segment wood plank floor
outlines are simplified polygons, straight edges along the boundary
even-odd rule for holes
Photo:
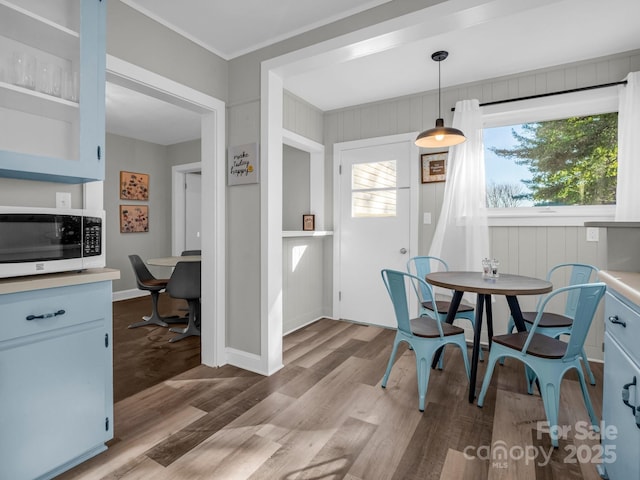
[[[575,462],[575,449],[582,444],[598,445],[598,438],[585,439],[573,434],[577,422],[588,420],[575,375],[569,375],[562,384],[560,422],[572,429],[556,451],[551,448],[549,436],[535,427],[545,419],[540,396],[526,394],[523,366],[512,360],[497,368],[483,409],[467,402],[467,383],[459,351],[446,349],[444,371],[432,370],[425,413],[419,413],[413,351],[400,350],[386,390],[379,386],[390,353],[394,331],[324,319],[284,337],[284,368],[268,378],[230,366],[220,368],[196,367],[120,401],[115,405],[115,438],[105,452],[59,477],[63,479],[186,479],[337,479],[360,480],[389,479],[598,479],[595,464]],[[602,364],[592,364],[598,386],[588,388],[598,416],[601,411],[602,385]],[[479,365],[479,383],[484,373],[484,362]],[[507,456],[495,456],[502,450]]]
[[[140,321],[142,316],[151,314],[151,300],[149,296],[113,302],[113,318],[114,398],[115,403],[159,383],[200,364],[200,338],[195,336],[170,344],[169,339],[176,335],[167,328],[158,326],[146,326],[128,330],[128,325]],[[186,306],[185,300],[173,299],[163,292],[159,300],[159,311],[164,316],[176,315],[183,316],[186,312],[179,309]],[[180,328],[185,325],[175,325]]]

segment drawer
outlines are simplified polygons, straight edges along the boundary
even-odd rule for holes
[[[640,363],[640,312],[625,301],[610,291],[608,291],[605,298],[605,329],[615,341],[617,341],[620,345],[635,362]]]
[[[61,287],[9,294],[0,295],[0,341],[5,341],[29,335],[39,334],[104,318],[105,312],[110,311],[111,294],[110,282],[98,282],[87,284]],[[28,316],[38,316],[43,314],[46,318],[34,318],[27,321]],[[65,312],[57,315],[46,316],[61,311]]]

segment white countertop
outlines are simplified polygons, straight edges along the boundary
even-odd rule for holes
[[[28,276],[0,279],[0,294],[5,294],[66,286],[90,283],[111,280],[116,280],[120,278],[120,270],[105,268],[98,268],[84,270],[80,272],[67,272]]]
[[[608,287],[612,288],[632,302],[636,304],[640,305],[640,273],[634,272],[608,271],[599,271],[599,278],[602,282],[606,283]]]

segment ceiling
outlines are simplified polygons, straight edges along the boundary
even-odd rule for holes
[[[450,56],[440,65],[442,88],[615,54],[640,48],[640,37],[637,20],[640,16],[640,1],[636,0],[503,0],[451,0],[370,28],[372,41],[352,44],[349,55],[333,61],[319,62],[283,77],[286,89],[324,111],[437,89],[438,85],[438,65],[430,59],[431,52],[448,49]],[[121,0],[127,4],[220,56],[229,59],[386,2],[378,0],[217,0]],[[148,98],[136,99],[128,90],[107,85],[107,131],[139,138],[165,145],[199,137],[199,122],[196,115]]]

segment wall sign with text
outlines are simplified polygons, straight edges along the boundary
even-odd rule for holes
[[[228,185],[237,185],[259,183],[258,170],[258,143],[244,144],[246,145],[233,146],[229,148],[227,171]]]
[[[439,152],[437,153],[421,154],[421,171],[422,169],[421,183],[442,182],[446,181],[447,159],[448,152]]]

